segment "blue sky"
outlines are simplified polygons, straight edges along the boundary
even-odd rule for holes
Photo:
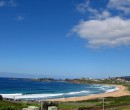
[[[58,77],[60,78],[65,77],[90,77],[94,78],[120,76],[124,76],[129,75],[130,71],[129,64],[130,66],[130,30],[130,0],[25,0],[0,0],[0,76],[8,76],[10,73],[10,76],[17,77]]]

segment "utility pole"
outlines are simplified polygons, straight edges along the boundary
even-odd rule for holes
[[[102,98],[103,103],[102,101],[103,105],[103,110],[105,110],[104,107],[104,98]]]
[[[43,110],[43,102],[41,100],[41,110]]]

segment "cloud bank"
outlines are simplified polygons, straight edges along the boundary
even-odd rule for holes
[[[124,45],[129,45],[130,43],[130,20],[125,20],[119,17],[113,17],[115,18],[110,18],[102,20],[94,20],[84,21],[80,22],[77,26],[74,27],[72,31],[75,33],[77,33],[79,37],[86,40],[87,42],[87,47],[95,48],[104,47],[114,47]]]
[[[130,12],[130,0],[110,0],[107,7],[111,9],[114,9],[119,10],[126,14],[129,14]]]
[[[90,13],[89,20],[83,20],[77,25],[75,25],[71,31],[71,33],[75,33],[81,38],[87,41],[86,46],[90,48],[95,48],[110,47],[129,46],[130,44],[130,19],[125,16],[126,15],[128,15],[130,11],[130,0],[109,0],[109,1],[104,9],[101,10],[100,7],[97,9],[93,7],[90,6],[91,1],[87,1],[78,5],[76,9],[80,12],[83,13]],[[113,14],[113,11],[115,11],[118,13]]]

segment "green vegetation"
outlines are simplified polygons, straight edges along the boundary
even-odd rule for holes
[[[86,110],[84,109],[91,110],[100,110],[102,107],[102,99],[96,99],[92,100],[85,101],[73,102],[65,102],[59,103],[59,108],[62,109],[73,109]],[[130,96],[124,96],[115,98],[113,97],[105,98],[105,104],[104,102],[105,108],[105,110],[130,110]],[[36,103],[30,103],[32,104],[24,103],[20,102],[20,103],[9,102],[5,101],[0,101],[0,110],[20,110],[25,107],[26,108],[28,106],[39,106],[40,108],[40,104]],[[113,108],[115,109],[110,109]]]
[[[119,107],[113,108],[115,107],[111,108],[105,110],[130,110],[130,106],[121,106],[123,107]]]
[[[92,102],[94,103],[89,102],[85,103],[87,102],[66,102],[59,104],[59,108],[63,109],[67,108],[65,109],[72,109],[85,107],[89,107],[96,106],[97,102]]]
[[[1,94],[0,96],[0,100],[3,100],[3,98]]]
[[[18,102],[14,102],[4,101],[0,101],[0,110],[22,110],[22,108],[25,108],[29,106],[35,106],[39,107],[40,105],[40,104],[33,102],[35,103],[30,103]]]
[[[21,104],[10,102],[4,101],[0,101],[0,110],[20,110],[24,107],[26,107],[21,105],[23,104]]]
[[[93,100],[84,101],[74,102],[64,102],[59,105],[59,108],[64,109],[62,108],[70,109],[79,108],[79,110],[84,110],[86,108],[87,110],[96,109],[96,110],[101,109],[103,104],[102,103],[102,99],[97,99]],[[105,108],[108,108],[108,110],[111,108],[117,108],[117,109],[118,110],[122,110],[118,108],[121,108],[120,107],[125,110],[124,108],[128,109],[126,108],[129,107],[130,109],[130,96],[124,96],[115,98],[113,97],[105,98],[105,104],[104,102]],[[117,110],[115,109],[113,109],[115,110]],[[125,107],[124,106],[125,104]]]

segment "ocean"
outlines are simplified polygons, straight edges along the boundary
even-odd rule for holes
[[[22,79],[3,78],[2,78],[0,78],[0,94],[5,98],[21,99],[32,100],[43,100],[59,98],[77,97],[90,95],[93,94],[98,94],[103,93],[112,92],[118,89],[114,86],[103,85],[97,84],[76,84],[65,82],[38,82],[30,80]]]

